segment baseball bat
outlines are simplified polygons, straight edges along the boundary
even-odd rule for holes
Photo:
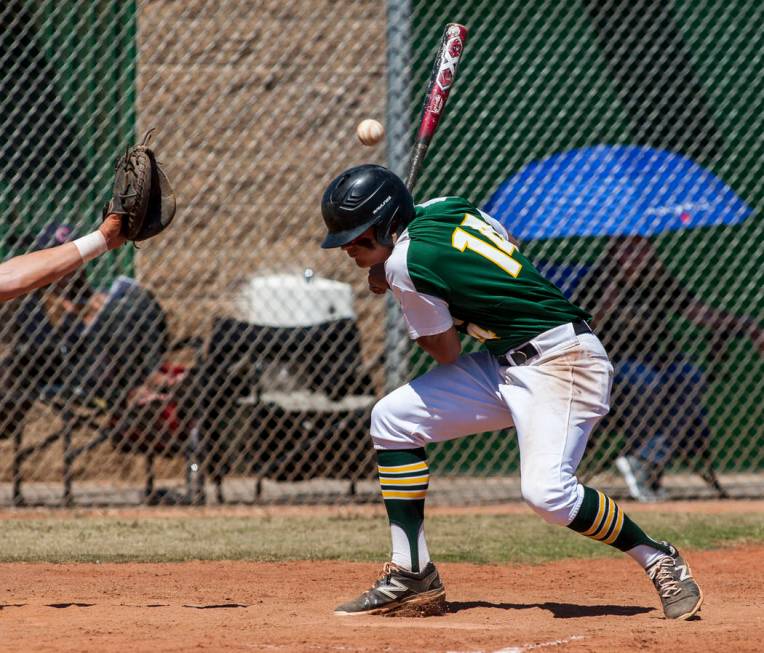
[[[408,189],[412,192],[423,164],[427,150],[438,126],[439,121],[453,85],[468,33],[466,26],[450,22],[446,27],[435,59],[425,95],[415,144],[410,161],[405,183]]]

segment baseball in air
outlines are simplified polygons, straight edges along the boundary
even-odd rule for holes
[[[383,139],[385,132],[383,125],[379,121],[372,119],[365,119],[358,124],[356,131],[357,136],[361,143],[367,146],[372,146],[377,144]]]

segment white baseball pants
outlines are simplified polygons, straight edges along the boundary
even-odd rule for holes
[[[575,335],[572,324],[566,324],[542,333],[531,341],[541,353],[523,366],[500,366],[496,358],[486,351],[463,356],[452,364],[439,366],[382,398],[374,407],[371,418],[371,435],[376,449],[400,449],[415,448],[484,431],[500,430],[514,425],[517,432],[521,465],[521,489],[524,500],[547,521],[566,526],[573,520],[584,495],[575,475],[592,428],[608,411],[613,368],[599,339],[593,334]]]

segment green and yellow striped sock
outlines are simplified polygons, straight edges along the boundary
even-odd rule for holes
[[[379,477],[384,502],[393,534],[393,562],[410,561],[411,571],[418,572],[430,560],[423,534],[424,508],[429,480],[429,469],[424,448],[404,450],[382,450],[377,452]],[[405,536],[405,544],[396,536],[395,527],[399,528]],[[400,550],[408,546],[408,550]]]
[[[639,545],[646,545],[670,555],[671,550],[662,543],[651,538],[633,521],[625,513],[610,497],[600,491],[584,486],[584,498],[576,516],[568,527],[583,535],[615,547],[624,552],[628,551]]]

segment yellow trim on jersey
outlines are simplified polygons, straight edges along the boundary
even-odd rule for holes
[[[425,470],[429,470],[427,462],[421,462],[404,465],[389,467],[378,466],[378,470],[380,474],[394,474]]]
[[[426,498],[427,492],[426,490],[410,491],[387,491],[383,490],[382,495],[384,499],[422,499]]]
[[[601,492],[597,491],[599,500],[599,505],[597,514],[595,519],[591,528],[586,531],[582,533],[582,535],[591,537],[598,529],[603,515],[606,503],[605,500],[605,496]]]
[[[420,485],[428,483],[429,475],[424,475],[424,476],[397,478],[383,478],[379,480],[382,485]]]

